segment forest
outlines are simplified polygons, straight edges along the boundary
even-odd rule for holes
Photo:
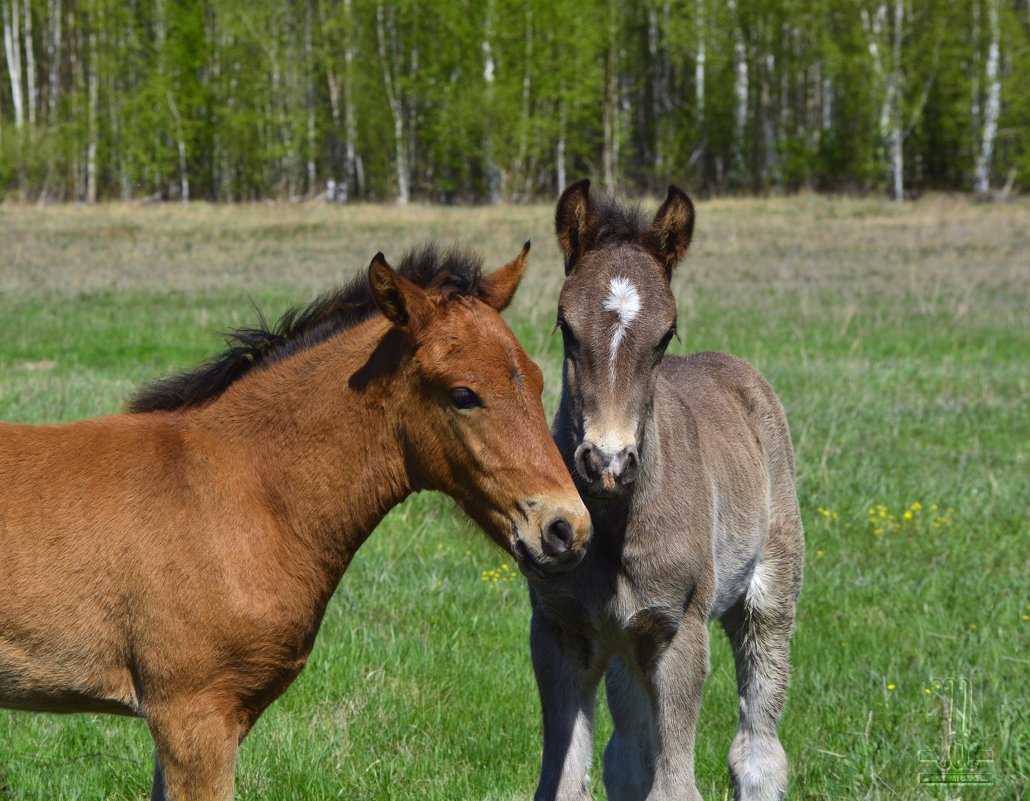
[[[900,199],[936,189],[999,197],[1030,185],[1030,0],[435,0],[79,0],[1,0],[4,46],[0,66],[0,199],[90,203],[110,199],[242,201],[326,196],[332,199],[473,203],[550,199],[570,181],[585,174],[628,194],[654,193],[675,180],[700,196],[815,191],[881,194]]]

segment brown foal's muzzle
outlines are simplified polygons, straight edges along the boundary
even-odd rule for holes
[[[529,577],[540,578],[570,570],[581,562],[586,552],[592,532],[590,517],[578,494],[558,498],[540,497],[529,499],[519,504],[519,513],[512,525],[513,533],[510,549],[523,573]]]

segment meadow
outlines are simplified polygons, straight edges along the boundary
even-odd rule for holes
[[[791,763],[791,797],[801,799],[1022,799],[1030,789],[1030,479],[1030,202],[991,206],[939,195],[908,204],[804,196],[699,203],[695,244],[674,277],[683,342],[672,342],[671,353],[717,348],[747,358],[771,380],[787,410],[797,452],[798,486],[806,532],[806,572],[793,648],[794,675],[781,735]],[[255,306],[271,317],[364,269],[377,250],[396,263],[404,248],[431,236],[471,242],[494,267],[513,257],[527,237],[534,241],[528,277],[505,317],[546,374],[545,409],[552,414],[559,391],[561,338],[551,332],[562,273],[548,206],[458,208],[298,205],[194,206],[0,207],[0,421],[56,422],[115,412],[138,383],[195,363],[220,348],[219,331],[256,321]],[[531,799],[539,763],[539,710],[527,646],[529,605],[514,563],[472,528],[443,496],[423,493],[392,512],[358,554],[330,605],[308,668],[244,741],[236,778],[239,799]],[[148,797],[153,756],[142,721],[89,715],[61,717],[0,711],[0,799],[142,799]],[[719,628],[712,625],[712,663],[699,726],[696,777],[707,800],[731,796],[725,758],[735,729],[737,706],[731,653]],[[943,786],[919,783],[944,760],[987,776],[992,784]],[[603,711],[598,715],[597,766],[611,725]],[[592,773],[597,798],[604,798],[598,766]]]

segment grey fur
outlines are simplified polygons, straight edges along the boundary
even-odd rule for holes
[[[562,398],[552,432],[592,515],[594,535],[584,563],[569,573],[529,584],[533,610],[531,645],[544,717],[544,753],[537,801],[587,801],[596,687],[604,676],[615,729],[605,751],[603,777],[609,801],[665,801],[700,798],[694,779],[694,741],[703,684],[709,670],[708,620],[719,619],[733,644],[740,700],[740,722],[728,759],[736,798],[747,801],[784,798],[788,763],[775,731],[785,703],[789,671],[789,641],[802,580],[803,533],[795,489],[793,452],[783,408],[769,385],[747,362],[719,352],[662,358],[663,337],[675,322],[675,304],[669,284],[670,271],[689,245],[694,210],[685,194],[672,187],[651,228],[594,248],[592,228],[614,213],[610,200],[592,202],[588,182],[579,182],[564,192],[555,217],[568,275],[559,301],[559,318],[567,342]],[[608,370],[613,317],[604,307],[606,288],[615,276],[631,280],[641,299],[641,311],[621,341],[615,371]],[[621,455],[632,451],[639,460],[638,470],[626,475]],[[592,447],[592,463],[584,460],[584,447]]]

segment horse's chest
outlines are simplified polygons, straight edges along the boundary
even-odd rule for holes
[[[648,672],[675,637],[693,595],[692,584],[677,584],[664,589],[647,581],[639,582],[620,572],[614,572],[603,581],[585,583],[568,592],[543,596],[538,599],[541,610],[559,631],[567,647],[586,669],[601,671],[614,658],[620,658],[633,668]]]

